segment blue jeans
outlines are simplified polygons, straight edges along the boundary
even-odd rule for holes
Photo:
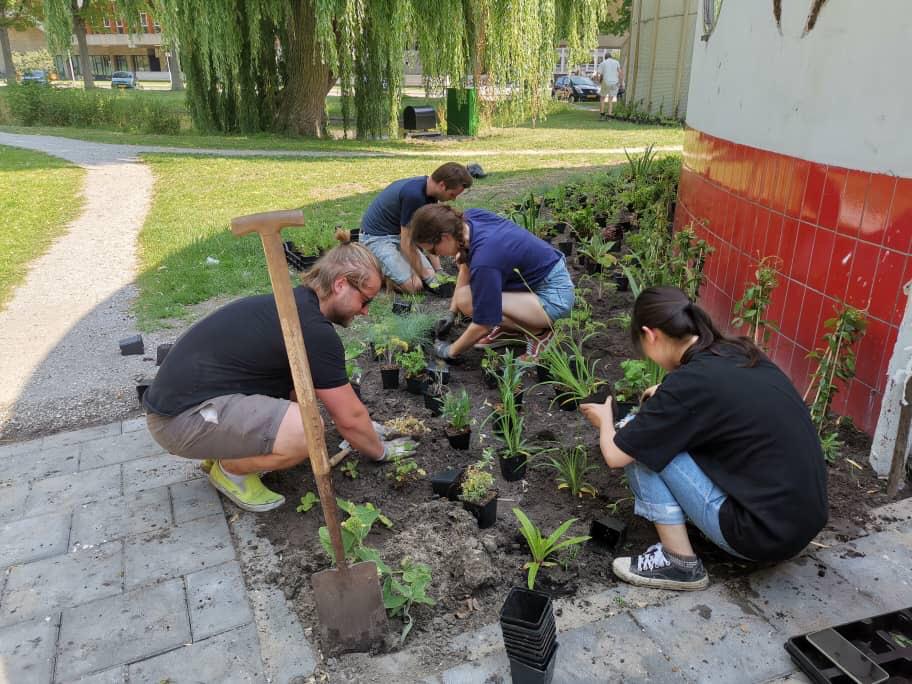
[[[729,546],[722,533],[719,521],[719,512],[728,495],[709,479],[687,452],[680,452],[662,471],[657,472],[635,461],[625,466],[629,484],[635,496],[635,513],[643,518],[662,525],[683,525],[688,519],[719,547],[735,557],[747,559]]]
[[[545,312],[552,322],[570,315],[575,299],[574,286],[566,266],[566,259],[562,257],[552,268],[543,281],[538,284],[534,290]]]
[[[401,235],[389,235],[375,236],[362,233],[360,237],[361,244],[368,248],[377,258],[381,265],[383,275],[389,278],[398,285],[405,283],[412,277],[413,272],[410,264],[401,251],[400,247]],[[432,266],[422,251],[418,250],[419,257],[423,268],[433,270]]]

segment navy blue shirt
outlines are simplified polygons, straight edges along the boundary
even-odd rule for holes
[[[473,305],[472,322],[488,326],[499,325],[503,319],[502,302],[502,291],[534,291],[544,280],[562,256],[558,250],[511,221],[484,209],[470,209],[464,212],[464,219],[470,228],[469,261],[470,283]]]
[[[437,200],[426,195],[427,175],[395,181],[382,191],[371,203],[363,215],[361,222],[361,232],[367,235],[400,235],[402,226],[408,226],[415,211],[428,204],[436,203]]]

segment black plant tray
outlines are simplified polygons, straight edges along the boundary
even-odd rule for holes
[[[525,636],[515,636],[514,632],[509,631],[502,626],[503,638],[506,650],[511,655],[518,655],[526,657],[538,657],[548,652],[556,639],[556,625],[552,624],[549,630],[540,638],[531,639]]]
[[[808,640],[809,633],[794,637],[786,641],[785,648],[795,662],[812,681],[822,684],[841,684],[885,682],[896,684],[903,682],[912,682],[912,607],[835,626],[833,630],[851,644],[859,653],[850,652],[848,659],[841,651],[835,652],[829,657]],[[852,669],[848,663],[853,660],[862,664],[861,670],[851,678],[843,668]],[[885,679],[874,674],[881,668],[889,676]]]

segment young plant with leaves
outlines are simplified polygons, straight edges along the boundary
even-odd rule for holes
[[[350,382],[354,384],[360,384],[363,373],[363,369],[357,364],[356,359],[361,356],[365,350],[365,345],[359,341],[353,341],[348,343],[344,347],[344,353],[346,374]]]
[[[508,218],[516,224],[521,226],[535,236],[542,238],[547,234],[547,225],[540,219],[542,207],[544,203],[544,196],[537,199],[534,193],[530,192],[529,196],[522,204],[522,209],[510,212]]]
[[[357,504],[337,497],[337,506],[350,516],[341,524],[344,553],[347,560],[354,561],[362,561],[369,560],[377,562],[380,569],[379,556],[375,550],[365,546],[364,542],[375,523],[379,522],[387,528],[393,528],[393,522],[371,503]],[[318,529],[318,534],[322,547],[335,565],[335,557],[328,529],[323,526]]]
[[[576,404],[596,393],[601,386],[605,384],[596,371],[598,361],[587,362],[580,345],[570,337],[552,342],[540,355],[540,360],[547,368],[551,378],[543,383],[554,386],[556,393],[556,400],[561,404],[572,402]]]
[[[468,466],[465,473],[459,498],[464,502],[478,505],[483,503],[490,498],[495,479],[490,470],[493,458],[493,452],[489,449],[485,449],[482,458],[475,463]]]
[[[358,479],[359,475],[358,468],[358,462],[354,459],[350,459],[341,466],[340,471],[347,477],[353,480]]]
[[[396,361],[403,370],[405,374],[406,378],[418,378],[424,375],[427,365],[427,361],[422,347],[417,346],[411,350],[400,352],[396,355]]]
[[[558,489],[567,489],[572,496],[581,498],[587,495],[595,498],[598,494],[596,488],[590,483],[586,481],[587,474],[598,469],[596,465],[589,463],[588,447],[584,444],[579,443],[572,446],[560,446],[543,452],[545,459],[535,466],[554,470],[557,476]]]
[[[548,537],[544,537],[539,529],[534,525],[520,508],[516,507],[512,509],[520,525],[520,530],[529,547],[532,559],[523,566],[528,571],[527,580],[527,585],[530,590],[534,589],[535,580],[541,568],[555,566],[557,561],[547,560],[560,550],[581,544],[590,539],[590,536],[576,536],[561,540],[576,519],[572,518],[564,522]]]
[[[867,325],[867,320],[864,313],[852,307],[843,306],[836,311],[836,316],[826,321],[824,325],[828,332],[823,335],[824,346],[808,354],[808,358],[817,361],[817,365],[811,377],[811,381],[804,397],[805,402],[813,394],[810,406],[811,418],[817,428],[826,459],[831,463],[837,458],[841,445],[836,435],[835,429],[830,430],[829,410],[834,397],[839,389],[837,381],[846,383],[855,376],[855,346],[864,335]]]
[[[391,368],[397,366],[396,359],[398,354],[408,350],[408,344],[400,338],[391,336],[385,340],[375,345],[376,352],[382,356],[383,360],[383,366]]]
[[[308,491],[305,495],[300,498],[300,502],[296,509],[297,512],[304,513],[308,512],[319,502],[319,498],[311,491]]]
[[[450,429],[454,432],[464,432],[470,428],[470,422],[471,402],[467,391],[463,388],[457,392],[452,390],[445,394],[441,413]]]
[[[405,641],[414,624],[410,611],[414,604],[435,605],[435,600],[427,595],[427,587],[433,579],[430,567],[422,563],[417,563],[407,557],[402,560],[398,570],[392,571],[383,579],[382,593],[384,605],[390,617],[403,617],[404,624],[400,639],[400,645]]]
[[[420,480],[426,476],[426,471],[420,467],[414,457],[410,455],[413,451],[413,449],[406,452],[397,452],[391,459],[390,468],[387,472],[387,478],[393,481],[395,486],[400,487]]]
[[[633,403],[638,403],[643,392],[650,387],[659,384],[664,377],[665,371],[657,364],[649,359],[627,359],[620,364],[624,376],[614,383],[615,398],[618,402]]]
[[[777,322],[767,319],[766,314],[770,304],[773,292],[779,284],[777,275],[783,261],[778,257],[768,256],[760,261],[755,272],[755,280],[747,285],[742,296],[734,305],[734,317],[731,322],[733,327],[740,328],[747,326],[747,335],[759,347],[765,349],[772,331],[779,331]]]

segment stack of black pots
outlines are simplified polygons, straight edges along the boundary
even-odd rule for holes
[[[556,628],[551,597],[546,594],[515,586],[510,592],[500,613],[500,621],[505,647],[510,663],[513,684],[549,684],[553,677],[557,652]]]

